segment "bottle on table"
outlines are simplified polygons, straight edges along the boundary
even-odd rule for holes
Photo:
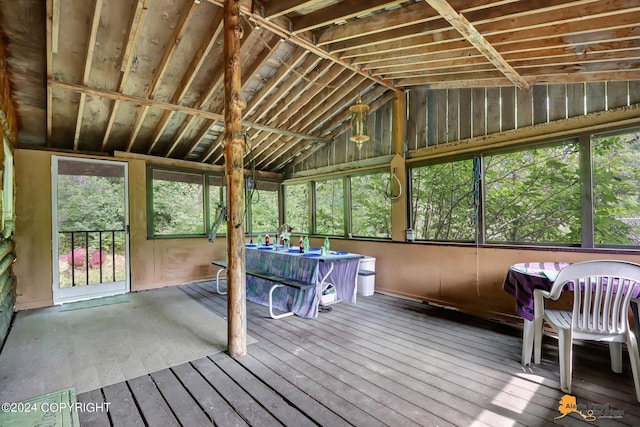
[[[265,236],[265,246],[269,246],[270,242],[270,238],[268,232]]]
[[[304,251],[305,253],[309,251],[310,246],[308,236],[305,236],[304,239]]]
[[[257,244],[259,247],[263,245],[263,239],[261,234],[259,234],[257,240]]]
[[[324,241],[323,248],[323,254],[325,255],[329,255],[330,251],[330,247],[329,238],[327,237],[326,236]]]
[[[300,253],[304,253],[305,251],[305,244],[302,236],[300,236],[299,245],[299,249]]]

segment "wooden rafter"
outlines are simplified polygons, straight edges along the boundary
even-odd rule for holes
[[[358,20],[351,25],[346,25],[334,26],[320,32],[317,42],[319,46],[324,46],[329,45],[330,51],[334,51],[333,45],[342,42],[347,42],[351,39],[358,38],[358,39],[367,38],[377,33],[385,33],[397,29],[403,28],[413,24],[419,24],[439,20],[440,16],[433,10],[426,8],[421,3],[416,3],[403,8],[385,12],[362,19]]]
[[[291,106],[299,97],[300,94],[305,93],[309,90],[320,86],[315,83],[322,82],[327,85],[327,82],[331,82],[336,73],[340,73],[343,69],[330,62],[326,61],[306,78],[301,79],[299,83],[276,103],[271,105],[269,109],[269,118],[266,122],[275,126],[286,120],[287,114],[291,114],[294,110]],[[269,147],[263,143],[259,146],[254,144],[254,156],[257,157],[265,149]]]
[[[307,132],[318,128],[321,124],[330,115],[329,111],[344,111],[345,100],[349,106],[365,91],[371,87],[371,83],[366,80],[358,79],[351,84],[343,88],[343,90],[328,97],[314,109],[314,113],[315,117],[311,120],[307,120],[300,123],[299,129],[305,129]],[[290,142],[286,143],[278,150],[274,151],[271,155],[271,159],[265,162],[265,168],[275,164],[275,170],[281,169],[288,159],[288,156],[293,155],[292,150],[297,150],[304,146],[306,142],[299,140],[290,140]]]
[[[46,51],[46,60],[47,78],[51,78],[53,71],[53,54],[58,52],[59,31],[60,17],[60,5],[59,0],[47,0],[46,6],[47,10],[46,31],[47,46]],[[46,143],[47,147],[52,147],[53,111],[53,89],[49,87],[47,89],[46,116]]]
[[[177,22],[163,52],[163,54],[156,68],[152,77],[151,82],[147,91],[147,97],[153,100],[159,88],[161,80],[165,72],[172,57],[176,51],[179,43],[187,29],[197,7],[197,3],[193,2],[188,2],[185,10],[181,12]],[[133,130],[130,135],[127,145],[126,151],[130,151],[137,138],[139,132],[143,124],[145,118],[148,112],[148,107],[144,106],[139,109],[133,124]]]
[[[222,114],[204,111],[194,108],[153,100],[147,98],[134,96],[111,91],[101,90],[63,82],[49,80],[48,85],[54,88],[66,90],[78,93],[84,93],[90,95],[128,102],[141,106],[151,107],[171,111],[183,113],[191,116],[195,116],[219,121],[223,121],[224,117]],[[263,130],[268,132],[306,139],[313,139],[328,142],[322,138],[309,135],[305,135],[283,129],[279,129],[253,122],[243,121],[243,126]]]
[[[311,40],[294,33],[285,25],[276,20],[270,21],[255,13],[245,6],[243,12],[250,20],[276,34],[290,40],[295,44],[306,49],[323,58],[331,61],[366,77],[377,83],[396,91],[401,90],[392,83],[372,76],[358,67],[352,66],[349,62],[335,56],[318,46]],[[225,3],[220,0],[207,0],[210,2],[222,7]]]
[[[308,56],[301,65],[287,74],[287,77],[268,98],[266,102],[262,103],[249,117],[254,121],[260,121],[272,110],[279,110],[276,101],[282,100],[288,93],[293,92],[293,88],[305,79],[313,81],[321,77],[323,73],[327,71],[330,64],[328,61],[321,62],[320,58],[313,56]],[[257,105],[250,102],[248,110],[253,110]],[[277,86],[272,86],[271,89],[275,88]]]
[[[209,53],[221,35],[223,28],[223,17],[221,11],[216,14],[209,27],[209,29],[197,51],[194,55],[171,99],[171,103],[177,104],[181,102],[204,63]],[[173,116],[173,112],[165,111],[162,116],[151,137],[151,142],[147,148],[147,153],[152,152],[170,120]]]
[[[370,81],[357,77],[345,82],[339,86],[338,85],[317,97],[316,102],[312,102],[301,108],[300,113],[300,119],[295,121],[296,129],[304,129],[310,132],[318,127],[332,115],[331,112],[339,111],[343,110],[345,104],[350,105],[352,101],[369,88],[371,84]],[[265,152],[263,157],[259,160],[258,164],[267,167],[299,143],[300,139],[295,139],[289,138],[267,152]]]
[[[276,2],[270,2],[266,4],[256,6],[259,8],[260,12],[264,18],[269,19],[277,18],[293,11],[301,7],[305,7],[305,5],[311,5],[317,2],[317,0],[308,0],[304,1],[296,0],[279,0]]]
[[[248,103],[245,112],[245,117],[251,117],[255,108],[256,108],[271,95],[275,88],[282,84],[289,74],[295,72],[294,70],[302,64],[308,57],[309,52],[307,50],[297,47],[288,59],[279,67],[277,72],[272,76],[268,80],[263,87]],[[320,58],[314,57],[308,63],[314,66],[320,61]]]
[[[288,107],[283,112],[280,116],[276,125],[281,127],[285,122],[289,128],[301,128],[300,123],[304,121],[313,111],[323,103],[326,97],[337,92],[344,98],[346,92],[352,85],[351,80],[361,81],[362,78],[351,73],[347,73],[346,70],[333,66],[332,72],[327,73],[323,78],[327,83],[313,84],[311,88],[305,91],[305,97],[301,97]],[[277,142],[282,140],[282,136],[277,136],[270,140],[268,144],[262,144],[259,150],[254,151],[254,155],[258,167],[267,159],[274,149],[270,147],[276,145],[280,146],[286,143],[286,140],[277,145]],[[270,148],[269,153],[265,152]],[[314,114],[313,119],[317,118]],[[347,76],[343,77],[346,72]]]
[[[89,82],[89,76],[92,64],[95,48],[96,39],[99,26],[101,12],[103,0],[94,0],[94,6],[93,17],[90,32],[89,40],[87,46],[87,51],[85,57],[85,61],[82,79],[82,85],[87,86]],[[78,105],[78,109],[76,123],[74,138],[73,149],[77,151],[84,113],[84,108],[86,100],[86,94],[80,94],[80,100]]]
[[[355,1],[347,2],[341,2],[310,14],[303,15],[293,20],[293,32],[296,33],[313,30],[321,27],[326,26],[370,13],[382,9],[400,4],[406,0],[396,0],[392,1],[386,0],[369,0],[364,3]]]
[[[430,34],[434,41],[453,41],[457,38],[463,39],[459,32],[451,28],[445,20],[428,8],[420,11],[420,2],[414,6],[413,14],[406,14],[395,17],[402,12],[394,10],[384,13],[390,17],[383,20],[374,20],[370,18],[354,25],[348,34],[326,34],[326,38],[337,37],[346,39],[342,41],[330,41],[331,52],[339,53],[342,58],[350,58],[367,52],[372,53],[378,49],[385,50],[385,46],[394,42],[403,42],[416,46],[424,43],[422,38]],[[499,26],[506,26],[515,21],[518,25],[511,25],[511,29],[533,27],[542,23],[553,25],[571,18],[574,12],[563,11],[559,15],[555,9],[571,6],[590,4],[597,0],[550,0],[531,13],[529,2],[506,2],[499,0],[488,1],[484,0],[451,0],[449,3],[475,25],[478,30],[486,36],[499,30]],[[391,27],[385,26],[388,18],[395,24]]]
[[[396,93],[387,90],[383,88],[377,88],[363,98],[363,102],[370,106],[370,113],[375,111],[396,98]],[[299,150],[300,154],[289,157],[275,168],[281,170],[288,166],[292,167],[302,162],[313,154],[317,150],[325,146],[325,144],[305,144]],[[338,123],[342,123],[328,136],[331,140],[350,129],[350,123],[348,119],[349,115],[347,110],[333,120],[329,127],[335,126]],[[380,92],[386,92],[383,96]],[[379,98],[372,102],[377,96]]]
[[[252,61],[251,65],[242,73],[247,76],[255,76],[258,72],[270,59],[276,46],[280,42],[280,38],[273,37],[268,41],[263,41],[264,47],[260,54]],[[211,121],[206,121],[201,126],[196,137],[190,143],[186,150],[186,154],[182,157],[186,159],[199,144],[214,123]],[[245,89],[246,85],[250,80],[250,78],[245,78],[243,84],[242,82],[241,90]],[[171,149],[167,155],[168,156],[175,147],[171,147]]]
[[[126,40],[127,40],[122,56],[120,67],[120,75],[117,87],[117,92],[122,93],[130,73],[134,57],[133,52],[141,34],[148,8],[150,0],[138,0],[135,6]],[[110,110],[106,128],[101,146],[101,151],[105,150],[108,141],[112,130],[119,107],[120,101],[115,99]]]
[[[194,106],[197,109],[201,109],[221,88],[224,82],[224,64],[218,64],[209,83],[207,88],[201,93],[200,97]],[[169,147],[180,142],[191,128],[194,123],[195,116],[187,116],[182,122],[178,128],[174,133],[169,144]],[[250,27],[245,29],[245,33],[240,42],[240,46],[241,50],[246,43],[253,28]]]
[[[529,85],[500,54],[468,20],[462,15],[455,11],[447,1],[443,0],[424,0],[453,26],[499,70],[517,87],[523,89],[527,89]]]

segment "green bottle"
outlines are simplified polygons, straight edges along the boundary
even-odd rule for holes
[[[329,255],[330,251],[330,247],[329,238],[327,237],[326,236],[324,241],[323,248],[323,254],[325,255]]]
[[[305,236],[304,239],[304,251],[305,253],[309,252],[309,241],[308,236]]]
[[[262,236],[263,235],[259,234],[257,239],[257,243],[258,247],[264,246],[263,245],[263,241]]]

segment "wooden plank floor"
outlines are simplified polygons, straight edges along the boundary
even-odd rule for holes
[[[575,346],[573,388],[578,404],[607,404],[613,409],[624,411],[624,417],[615,419],[599,418],[593,422],[587,422],[574,413],[556,421],[560,397],[557,346],[553,339],[545,339],[542,364],[525,369],[520,366],[521,328],[480,319],[457,312],[380,294],[359,298],[357,305],[335,304],[331,312],[320,314],[316,321],[294,316],[278,320],[269,319],[266,307],[247,302],[248,331],[258,342],[249,346],[247,356],[236,360],[222,353],[79,395],[81,402],[110,402],[109,412],[79,414],[82,426],[169,426],[173,425],[266,426],[418,426],[503,426],[588,425],[609,426],[640,425],[640,406],[636,401],[628,358],[624,361],[623,374],[614,374],[609,370],[608,349],[591,345]],[[226,297],[216,294],[212,283],[183,285],[183,290],[220,316],[226,317]]]

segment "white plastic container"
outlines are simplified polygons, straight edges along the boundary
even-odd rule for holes
[[[374,294],[375,286],[375,275],[371,275],[365,276],[358,275],[357,280],[357,295],[368,296]],[[375,257],[366,257],[359,260],[359,269],[364,270],[375,271]]]

